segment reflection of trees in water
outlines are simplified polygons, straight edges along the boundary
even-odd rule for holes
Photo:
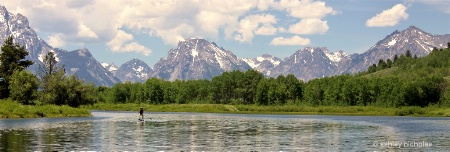
[[[84,122],[80,124],[67,125],[64,127],[50,128],[46,129],[28,130],[0,130],[0,151],[28,151],[32,150],[37,151],[52,151],[73,150],[75,149],[80,150],[92,150],[92,126],[90,122]]]
[[[29,145],[31,145],[31,142],[29,137],[26,136],[30,136],[30,133],[25,131],[19,130],[0,130],[0,150],[3,151],[29,151]]]

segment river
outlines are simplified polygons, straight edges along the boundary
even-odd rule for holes
[[[93,117],[65,118],[4,119],[0,119],[0,151],[83,151],[98,150],[107,151],[379,151],[445,151],[450,150],[450,118],[432,117],[395,117],[373,116],[279,115],[235,114],[185,113],[145,113],[146,119],[144,123],[137,123],[138,112],[112,112],[92,111]]]

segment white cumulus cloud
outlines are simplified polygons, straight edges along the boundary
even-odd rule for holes
[[[275,16],[268,14],[259,14],[255,15],[250,15],[240,20],[240,25],[234,38],[238,41],[250,43],[253,38],[255,34],[262,35],[271,35],[275,34],[276,30],[276,28],[271,25],[276,23],[277,22]]]
[[[107,43],[111,51],[116,52],[135,52],[145,54],[143,55],[148,56],[151,54],[151,50],[147,48],[136,42],[131,41],[134,39],[133,35],[127,33],[121,30],[119,30],[119,31],[114,39]]]
[[[257,35],[272,35],[276,34],[277,30],[278,29],[270,25],[265,25],[261,27],[256,30],[255,33]]]
[[[393,26],[398,24],[401,20],[405,20],[408,18],[408,14],[406,13],[407,7],[406,7],[402,4],[396,4],[396,5],[389,9],[383,11],[375,16],[371,18],[366,21],[366,26],[371,27],[378,27]]]
[[[81,24],[79,25],[78,36],[82,37],[91,38],[98,38],[98,36],[89,28],[85,25],[83,24]]]
[[[64,41],[62,39],[62,35],[61,33],[57,33],[55,34],[54,34],[50,36],[49,37],[48,43],[52,46],[55,47],[62,47],[66,45]]]
[[[321,1],[307,0],[280,0],[279,5],[278,5],[281,9],[285,9],[290,15],[290,16],[300,18],[322,18],[329,14],[334,15],[338,13],[338,11],[334,10],[332,7],[326,6],[326,3]]]
[[[329,28],[327,24],[327,21],[323,21],[319,19],[303,19],[298,23],[294,24],[289,27],[289,32],[297,34],[323,34],[328,31]]]
[[[270,44],[273,45],[308,45],[310,42],[311,41],[307,38],[303,38],[299,36],[294,36],[290,38],[278,37],[277,37],[272,40]]]

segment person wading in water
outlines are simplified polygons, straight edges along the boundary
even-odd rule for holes
[[[144,111],[142,107],[141,107],[139,112],[140,116],[139,120],[143,121],[144,119]]]

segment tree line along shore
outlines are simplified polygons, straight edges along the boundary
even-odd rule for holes
[[[450,59],[450,42],[447,48],[436,48],[427,56],[418,58],[408,50],[403,54],[387,60],[379,60],[378,64],[374,64],[366,71],[355,74],[345,74],[336,76],[314,79],[307,82],[298,79],[292,74],[270,78],[255,70],[226,72],[209,80],[182,80],[168,81],[156,78],[151,78],[144,82],[133,83],[129,82],[119,83],[111,87],[99,86],[85,83],[74,75],[66,77],[64,66],[58,66],[54,53],[50,52],[44,57],[43,65],[39,65],[39,70],[36,75],[25,69],[34,63],[24,59],[28,53],[22,46],[12,43],[12,37],[9,37],[1,48],[0,63],[0,102],[8,104],[0,104],[0,117],[34,117],[77,116],[71,112],[85,116],[89,110],[138,110],[140,106],[144,106],[147,111],[245,113],[309,114],[366,115],[393,115],[440,116],[450,116]],[[46,109],[55,113],[43,113],[39,109]]]

